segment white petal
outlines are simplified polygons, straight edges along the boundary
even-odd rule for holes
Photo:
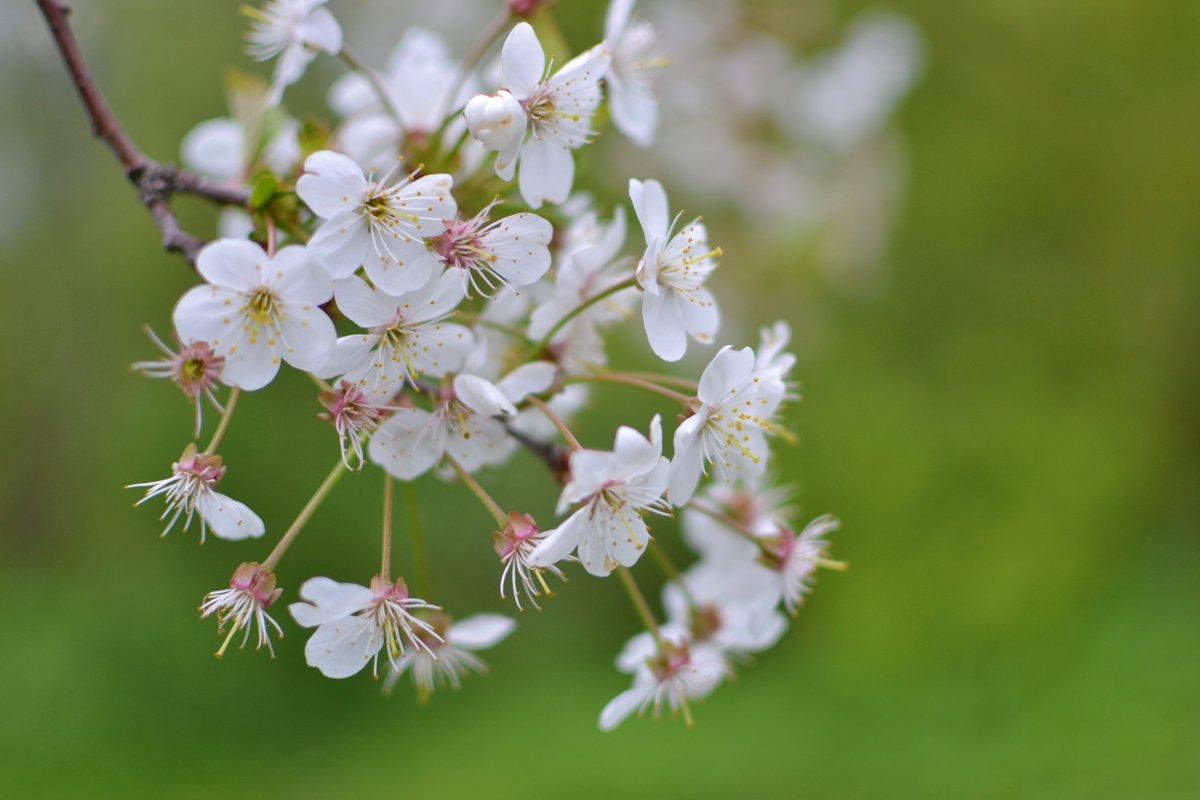
[[[235,541],[262,536],[265,530],[262,520],[245,504],[214,491],[201,493],[197,500],[197,509],[215,535],[226,540]]]
[[[529,563],[534,566],[548,567],[565,558],[576,548],[582,535],[586,532],[587,511],[585,507],[574,513],[557,528],[546,532],[546,536],[541,543],[536,546],[529,558]]]
[[[446,451],[468,472],[474,472],[483,467],[505,461],[511,454],[514,446],[502,425],[495,420],[476,414],[471,414],[446,435]]]
[[[496,387],[513,403],[519,403],[531,394],[540,394],[549,390],[553,385],[557,375],[557,366],[551,362],[539,361],[520,366],[508,374],[497,383]]]
[[[494,614],[478,614],[454,623],[447,632],[446,639],[448,644],[470,650],[484,649],[496,645],[510,634],[516,628],[516,622],[510,617]]]
[[[616,663],[618,670],[631,674],[644,667],[647,661],[655,656],[657,649],[657,644],[652,634],[646,630],[630,638],[617,656]]]
[[[543,218],[529,213],[520,213],[501,220],[496,227],[486,234],[483,241],[483,248],[493,253],[497,259],[490,265],[510,284],[521,286],[532,284],[545,275],[551,264],[551,257],[548,247],[553,238],[553,226]]]
[[[672,292],[662,292],[655,294],[648,291],[643,293],[643,320],[649,344],[654,353],[665,361],[671,362],[678,361],[686,353],[687,343],[686,331]]]
[[[349,616],[368,607],[373,601],[373,593],[369,588],[355,584],[338,582],[326,577],[314,577],[304,582],[301,586],[299,592],[300,597],[307,602],[290,604],[289,609],[298,624],[304,627],[314,627]]]
[[[628,23],[634,4],[635,0],[612,0],[607,10],[605,20],[605,40],[611,44],[618,39]]]
[[[305,174],[301,176],[296,185],[297,194],[318,216],[327,219],[358,208],[366,196],[368,185],[361,169],[352,159],[340,153],[324,150],[312,154],[305,160]]]
[[[532,27],[524,21],[516,25],[508,36],[502,48],[501,61],[505,87],[518,99],[523,100],[529,98],[535,85],[540,81],[545,68],[545,54]]]
[[[228,329],[235,324],[231,314],[243,300],[240,294],[232,290],[220,289],[205,284],[191,289],[178,301],[173,312],[173,325],[183,341],[200,340],[216,347]]]
[[[461,280],[450,271],[446,271],[435,277],[422,291],[407,299],[411,307],[405,309],[405,318],[414,322],[423,322],[443,317],[459,305],[465,296]]]
[[[668,493],[668,497],[673,506],[682,507],[688,502],[699,482],[703,468],[703,449],[697,433],[703,419],[697,415],[682,422],[676,431],[674,439],[674,456],[671,463]]]
[[[260,389],[272,381],[278,372],[280,363],[275,347],[268,343],[271,337],[268,332],[262,331],[252,342],[248,334],[243,334],[231,343],[222,342],[216,349],[217,353],[225,356],[226,360],[220,379],[228,385],[236,386],[246,391],[252,391]]]
[[[244,167],[245,151],[244,135],[241,126],[232,119],[223,118],[205,121],[194,127],[184,138],[181,144],[182,161],[191,169],[205,176],[220,180],[235,180],[240,178]]]
[[[651,697],[652,689],[643,687],[635,687],[621,693],[604,707],[600,716],[599,725],[601,731],[608,732],[614,729]]]
[[[268,280],[274,291],[284,302],[307,304],[316,306],[326,302],[333,297],[333,282],[329,275],[312,257],[306,247],[299,245],[290,245],[278,250],[270,262],[270,274]]]
[[[665,193],[660,183],[656,180],[640,181],[631,178],[629,186],[630,199],[645,235],[646,243],[650,244],[656,239],[665,239],[670,225],[669,209]]]
[[[397,299],[370,287],[365,281],[355,276],[334,282],[334,292],[339,310],[354,323],[364,328],[372,328],[394,324],[400,307]]]
[[[287,304],[280,326],[281,342],[279,349],[280,356],[294,367],[304,371],[314,372],[324,367],[336,348],[337,333],[333,323],[320,307],[300,304]]]
[[[520,194],[532,208],[538,208],[546,201],[561,203],[569,197],[574,175],[574,163],[571,150],[563,144],[548,137],[542,138],[533,137],[522,147],[519,182]]]
[[[383,233],[376,240],[381,247],[382,253],[368,252],[365,257],[364,265],[367,275],[379,289],[389,294],[397,295],[418,290],[428,285],[438,260],[421,239],[393,238]]]
[[[677,295],[675,302],[680,311],[684,326],[689,336],[701,344],[709,344],[713,342],[719,326],[719,312],[715,299],[710,291],[704,288],[694,290],[687,296]]]
[[[617,128],[639,146],[647,147],[652,144],[657,127],[659,114],[657,100],[652,90],[632,83],[621,81],[610,73],[608,82],[610,107],[614,124]]]
[[[367,260],[371,242],[368,226],[364,217],[355,211],[351,210],[328,219],[319,227],[308,243],[308,248],[323,266],[333,279],[348,278]]]
[[[342,31],[336,19],[328,9],[322,8],[316,8],[296,29],[296,38],[311,47],[332,54],[336,54],[342,49]]]
[[[317,628],[305,646],[306,662],[331,678],[346,678],[358,673],[383,646],[383,638],[379,628],[370,617],[348,617],[326,623]]]
[[[736,350],[727,345],[719,351],[702,373],[698,388],[698,397],[705,405],[716,407],[729,397],[733,391],[747,381],[754,368],[755,358],[753,351],[748,347]]]
[[[459,400],[474,412],[489,417],[503,414],[512,416],[517,413],[516,409],[503,392],[490,382],[476,376],[462,374],[454,378],[454,391]]]
[[[230,288],[240,291],[249,291],[261,284],[262,267],[270,261],[264,249],[257,244],[246,240],[220,239],[204,247],[197,256],[196,267],[199,274],[211,284]]]
[[[379,336],[375,334],[353,334],[338,338],[335,349],[323,366],[316,373],[318,377],[328,379],[343,375],[361,367],[371,356],[371,352],[379,340]]]
[[[403,480],[410,480],[426,472],[438,462],[445,451],[447,430],[445,424],[436,416],[420,409],[399,409],[383,423],[370,440],[369,453],[371,459],[394,476]]]

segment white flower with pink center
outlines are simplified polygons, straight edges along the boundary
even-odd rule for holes
[[[180,299],[174,311],[174,324],[182,339],[206,342],[215,354],[225,359],[221,380],[249,391],[261,388],[275,378],[282,360],[305,372],[320,369],[334,350],[336,338],[335,326],[319,305],[332,298],[332,283],[324,270],[310,259],[306,248],[297,245],[287,246],[270,256],[258,245],[250,241],[222,239],[209,244],[199,253],[195,268],[209,284],[193,288]]]
[[[165,537],[182,517],[182,530],[186,532],[195,517],[200,517],[201,543],[205,541],[208,530],[221,539],[235,541],[262,536],[265,530],[262,520],[246,505],[219,492],[214,488],[227,471],[219,455],[197,453],[197,447],[193,444],[187,447],[178,460],[172,464],[172,476],[158,481],[130,485],[125,488],[146,488],[146,494],[134,505],[138,506],[156,497],[165,496],[166,508],[160,519],[169,519],[161,535]]]
[[[773,422],[773,417],[785,393],[785,386],[774,371],[760,372],[755,370],[756,358],[751,347],[734,350],[727,346],[718,353],[702,373],[692,415],[683,421],[675,431],[669,495],[672,505],[683,506],[691,498],[707,465],[711,464],[718,479],[731,484],[739,479],[752,480],[761,475],[765,468],[769,453],[766,434],[781,432]]]
[[[433,626],[413,612],[437,612],[440,608],[421,599],[411,597],[403,578],[392,582],[379,574],[372,579],[370,588],[355,584],[337,582],[325,577],[311,578],[301,586],[300,595],[305,601],[291,604],[288,609],[300,626],[317,628],[305,646],[306,663],[332,678],[345,678],[358,673],[370,662],[374,661],[374,675],[378,676],[379,655],[382,650],[394,670],[409,647],[431,652],[428,640],[442,640]]]
[[[322,378],[339,376],[359,388],[373,405],[386,405],[405,383],[415,386],[417,379],[424,376],[436,378],[461,368],[473,345],[473,337],[468,328],[447,321],[463,298],[462,287],[457,275],[445,272],[420,289],[394,296],[371,286],[357,276],[338,281],[335,290],[338,307],[346,317],[368,331],[339,338],[334,355],[320,372]]]
[[[261,62],[277,57],[270,98],[272,105],[278,104],[285,88],[299,80],[317,52],[338,53],[342,47],[342,31],[336,19],[328,9],[322,8],[328,0],[271,0],[261,9],[242,6],[243,13],[251,18],[251,30],[248,36],[248,53]]]
[[[683,636],[675,640],[665,639],[660,647],[651,636],[635,636],[637,653],[631,653],[628,646],[623,656],[638,661],[632,688],[623,692],[606,705],[601,714],[599,724],[602,731],[611,731],[633,713],[640,715],[650,708],[658,718],[666,705],[673,714],[682,711],[687,727],[694,725],[688,701],[706,698],[729,673],[728,665],[720,650],[709,645],[690,643]]]
[[[256,639],[256,650],[266,646],[273,659],[274,653],[270,638],[271,629],[282,638],[283,632],[279,625],[265,610],[282,595],[282,589],[277,589],[275,575],[255,562],[242,563],[233,574],[228,588],[211,592],[206,595],[200,608],[201,619],[216,615],[219,634],[230,628],[216,655],[222,658],[228,646],[238,632],[243,631],[242,649],[248,642],[253,629]]]
[[[390,693],[401,676],[409,672],[420,702],[427,702],[431,694],[439,688],[447,686],[456,691],[461,688],[462,678],[471,673],[484,674],[488,670],[485,663],[474,651],[490,648],[498,644],[515,630],[516,624],[511,618],[494,614],[478,614],[454,623],[446,614],[434,614],[431,620],[435,635],[424,635],[425,648],[408,650],[390,670],[384,684],[384,693]]]
[[[491,299],[501,285],[512,290],[535,283],[548,271],[551,261],[549,246],[553,238],[553,226],[543,218],[530,213],[520,213],[492,222],[488,221],[488,213],[498,200],[494,201],[472,218],[448,220],[444,233],[433,242],[434,249],[446,267],[460,276],[465,294],[470,295],[471,288],[478,294]]]
[[[202,426],[202,397],[206,397],[219,412],[223,410],[213,391],[218,384],[225,361],[224,357],[217,355],[209,344],[203,341],[193,341],[185,345],[179,344],[179,351],[174,351],[153,333],[150,329],[146,328],[147,333],[166,358],[156,361],[143,361],[134,363],[131,368],[149,377],[169,379],[180,388],[193,404],[196,416],[195,431],[198,436]]]
[[[494,384],[474,375],[460,374],[440,389],[432,411],[416,408],[398,408],[379,428],[370,441],[369,452],[370,459],[400,480],[411,480],[437,465],[447,453],[466,471],[473,472],[485,466],[501,463],[511,455],[513,444],[503,425],[495,417],[516,415],[516,405],[528,395],[548,391],[555,378],[555,366],[547,362],[535,362],[518,368]]]
[[[629,183],[630,198],[644,233],[647,247],[637,267],[636,277],[643,290],[643,320],[649,343],[655,354],[666,361],[677,361],[686,353],[688,336],[703,344],[711,344],[719,325],[719,314],[714,297],[704,284],[717,265],[713,257],[721,254],[721,250],[708,248],[706,227],[697,219],[676,232],[679,216],[671,219],[666,194],[657,180],[643,182],[633,179]]]
[[[669,514],[669,507],[661,497],[667,486],[669,463],[662,455],[661,417],[655,416],[651,423],[649,440],[634,429],[623,426],[618,429],[612,451],[577,450],[570,455],[570,478],[559,499],[558,513],[563,514],[572,504],[581,503],[580,507],[557,528],[548,532],[528,559],[532,565],[544,568],[564,559],[574,550],[587,572],[600,577],[610,574],[619,564],[628,567],[635,563],[644,551],[651,536],[641,512]]]
[[[523,589],[529,601],[535,608],[540,609],[537,599],[544,593],[546,597],[552,597],[554,593],[545,581],[543,573],[549,572],[559,579],[567,580],[561,570],[556,565],[534,566],[530,560],[535,548],[546,538],[547,532],[540,531],[533,518],[527,514],[512,512],[509,516],[509,522],[504,529],[493,534],[494,548],[504,566],[499,585],[501,598],[506,600],[506,591],[510,591],[518,609],[523,611],[520,594]]]
[[[494,96],[477,95],[468,102],[464,114],[472,135],[488,149],[498,151],[494,170],[502,178],[510,181],[520,160],[519,185],[522,197],[534,209],[546,202],[563,203],[570,193],[574,175],[573,150],[592,140],[596,133],[589,126],[601,100],[600,81],[609,65],[610,58],[603,46],[584,51],[550,77],[543,49],[532,27],[524,21],[513,28],[503,46],[501,56],[504,89]]]
[[[379,181],[369,180],[358,165],[346,155],[326,150],[312,154],[305,161],[305,173],[297,182],[296,193],[323,222],[308,245],[334,279],[348,278],[362,265],[373,283],[385,292],[399,294],[424,287],[433,275],[436,259],[425,241],[443,233],[445,220],[452,219],[458,210],[451,192],[453,178],[447,174],[411,176],[389,187],[390,172]]]

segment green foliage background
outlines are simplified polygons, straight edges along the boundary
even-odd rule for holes
[[[170,307],[195,277],[158,249],[156,233],[106,151],[87,137],[83,115],[54,59],[30,63],[9,87],[0,131],[24,131],[38,180],[37,207],[0,256],[5,298],[0,553],[0,795],[15,796],[359,796],[366,795],[641,797],[1188,798],[1200,795],[1197,528],[1200,511],[1198,128],[1199,6],[1185,0],[893,0],[924,31],[930,67],[898,119],[910,152],[909,185],[883,285],[868,297],[833,292],[801,246],[766,250],[726,219],[709,217],[726,252],[721,289],[767,320],[782,316],[820,337],[801,343],[805,400],[790,415],[802,445],[782,451],[785,473],[800,480],[805,514],[835,511],[845,522],[834,549],[853,569],[826,577],[783,643],[697,709],[698,728],[636,720],[608,736],[596,732],[598,709],[626,684],[609,663],[636,623],[617,587],[579,573],[542,614],[525,613],[518,634],[489,656],[493,674],[420,708],[406,691],[384,701],[369,678],[333,683],[303,665],[301,632],[290,624],[276,661],[250,651],[215,661],[215,626],[195,620],[199,596],[266,549],[176,535],[159,542],[153,513],[132,510],[122,484],[158,476],[189,436],[189,413],[173,388],[131,376],[127,364],[151,352],[139,325],[167,329]],[[168,160],[194,122],[224,114],[219,70],[244,64],[236,3],[115,1],[78,4],[90,57],[111,101],[145,151]],[[332,440],[301,377],[286,374],[266,395],[245,398],[228,440],[229,492],[250,502],[278,534],[333,461]],[[437,599],[461,614],[499,608],[486,517],[458,487],[423,482]],[[280,567],[287,600],[311,573],[365,581],[376,562],[379,480],[346,480]],[[496,493],[548,520],[555,490],[532,460],[484,476]],[[585,440],[603,446],[616,423],[666,409],[619,391],[599,393],[585,424]],[[561,1],[566,35],[582,43],[600,26],[599,3]],[[861,3],[774,5],[777,22],[817,11],[849,16]],[[198,204],[184,210],[194,227],[212,220]],[[821,324],[795,316],[801,294]],[[336,68],[313,77],[312,103]]]

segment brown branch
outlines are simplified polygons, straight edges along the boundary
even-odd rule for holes
[[[44,17],[90,120],[93,134],[109,146],[137,191],[139,201],[149,210],[161,232],[164,249],[181,253],[192,263],[204,242],[183,230],[172,208],[171,199],[173,194],[190,194],[202,197],[219,204],[245,206],[250,196],[245,187],[210,181],[178,169],[174,165],[157,162],[143,154],[122,126],[101,92],[90,72],[68,21],[71,10],[67,5],[56,0],[35,0]]]

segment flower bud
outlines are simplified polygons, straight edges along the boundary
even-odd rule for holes
[[[464,113],[471,135],[488,149],[503,152],[514,149],[524,135],[526,113],[520,102],[509,91],[501,90],[495,95],[475,95],[466,105]]]

